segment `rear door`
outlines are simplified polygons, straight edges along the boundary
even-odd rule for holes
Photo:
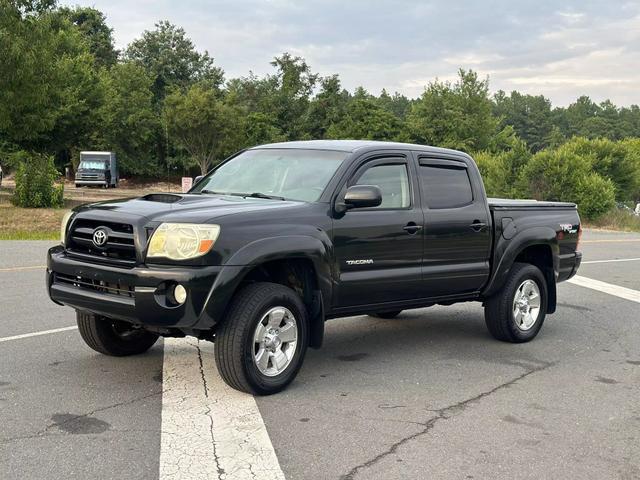
[[[420,206],[415,168],[410,152],[372,155],[361,160],[357,168],[343,184],[338,199],[343,198],[347,187],[353,185],[376,185],[382,190],[382,204],[374,208],[355,208],[334,219],[334,248],[339,277],[335,307],[345,307],[416,298],[420,296],[423,245],[422,236],[423,214]]]
[[[428,297],[472,292],[480,289],[488,279],[490,272],[489,260],[491,245],[491,234],[489,212],[480,178],[476,168],[471,166],[464,158],[418,155],[418,175],[425,218],[424,229],[423,278],[423,296]]]

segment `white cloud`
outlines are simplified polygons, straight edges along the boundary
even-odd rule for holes
[[[260,75],[272,71],[269,62],[274,56],[286,51],[305,57],[314,70],[325,75],[339,73],[344,85],[351,89],[360,85],[377,94],[383,87],[413,96],[419,95],[426,84],[437,77],[442,80],[454,79],[458,68],[471,68],[490,77],[492,89],[517,90],[549,96],[555,104],[567,104],[584,93],[599,101],[609,98],[619,105],[640,104],[639,82],[640,60],[640,5],[636,2],[613,2],[605,0],[565,0],[560,10],[554,0],[521,1],[499,0],[476,1],[378,0],[306,0],[302,2],[290,0],[239,0],[228,2],[206,0],[160,1],[96,0],[64,0],[63,3],[95,6],[106,13],[109,24],[114,28],[117,44],[121,49],[160,19],[166,19],[184,28],[200,50],[208,50],[229,77],[245,75],[252,70]]]

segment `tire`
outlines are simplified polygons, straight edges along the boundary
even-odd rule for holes
[[[292,382],[302,365],[308,344],[309,334],[308,314],[299,296],[291,289],[279,284],[262,282],[248,285],[238,292],[232,300],[225,320],[216,332],[215,343],[215,357],[217,368],[221,376],[228,385],[235,389],[256,395],[267,395],[279,392]],[[293,323],[296,329],[295,343],[285,341],[279,338],[285,330],[289,333],[286,338],[291,338]],[[270,332],[276,332],[276,337],[269,337]],[[266,326],[258,327],[266,321]],[[280,367],[275,362],[277,356]],[[262,339],[257,343],[256,338]]]
[[[369,313],[368,315],[372,317],[384,319],[392,319],[397,317],[403,311],[401,310],[396,310],[398,311],[384,312],[379,312]]]
[[[150,349],[156,342],[159,336],[151,332],[135,328],[126,322],[115,320],[85,312],[76,311],[78,329],[82,338],[89,347],[100,353],[111,356],[129,356],[143,353]]]
[[[548,297],[546,281],[541,271],[534,265],[523,263],[515,263],[512,268],[502,290],[485,302],[485,322],[489,331],[495,339],[513,343],[521,343],[530,341],[537,335],[543,325],[546,314]],[[526,315],[527,308],[531,316]],[[539,300],[535,301],[537,295]],[[537,313],[535,310],[537,304]],[[518,300],[522,300],[519,304]]]

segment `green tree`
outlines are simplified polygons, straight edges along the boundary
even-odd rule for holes
[[[140,66],[131,62],[114,65],[110,70],[101,71],[101,81],[104,93],[104,101],[96,112],[100,124],[93,138],[96,148],[117,151],[120,173],[141,174],[155,174],[158,170],[155,157],[151,154],[154,148],[155,135],[160,123],[153,106],[153,78]]]
[[[392,113],[384,109],[376,100],[361,89],[349,103],[345,112],[338,121],[330,126],[326,133],[327,138],[340,138],[397,141],[406,140],[406,135],[401,120]]]
[[[509,147],[498,152],[486,151],[476,153],[474,157],[482,176],[487,194],[491,196],[523,198],[528,196],[527,185],[521,181],[523,168],[528,164],[532,156],[525,143],[521,140],[513,139]]]
[[[58,10],[59,14],[68,19],[82,34],[86,39],[89,46],[89,50],[94,57],[96,65],[109,67],[115,64],[117,60],[119,52],[114,48],[113,29],[106,24],[106,18],[104,14],[95,8],[77,6],[72,8],[67,7],[63,7]]]
[[[8,141],[28,150],[64,152],[84,143],[94,127],[93,110],[100,104],[101,96],[92,56],[82,35],[69,21],[50,9],[50,2],[12,2],[0,0],[0,62],[3,66],[0,70],[0,135]]]
[[[397,117],[404,120],[410,109],[412,102],[405,96],[397,92],[390,96],[384,88],[378,98],[378,103],[386,110],[392,113]]]
[[[550,100],[541,95],[535,96],[522,94],[513,90],[508,97],[504,91],[498,91],[494,97],[494,114],[501,119],[501,127],[509,125],[513,127],[518,137],[525,141],[529,147],[534,153],[548,146],[553,127],[551,115],[551,104]]]
[[[223,102],[218,92],[212,89],[210,84],[194,84],[184,91],[176,90],[166,97],[164,108],[164,114],[170,133],[189,154],[199,167],[202,174],[206,173],[215,163],[223,158],[225,154],[230,153],[242,141],[239,137],[239,112]]]
[[[321,139],[326,137],[327,131],[332,124],[336,124],[343,119],[349,102],[351,97],[348,91],[342,88],[338,74],[320,79],[320,90],[310,103],[307,115],[307,125],[306,129],[310,138]]]
[[[494,148],[494,136],[498,133],[499,121],[492,113],[492,103],[488,95],[488,80],[479,80],[477,73],[460,69],[458,80],[454,83],[437,81],[430,83],[420,98],[413,104],[407,120],[410,135],[417,142],[470,151],[488,150]]]
[[[305,127],[305,118],[309,105],[310,97],[318,79],[318,75],[313,73],[305,60],[300,57],[295,57],[286,52],[279,57],[276,57],[270,64],[277,69],[276,73],[267,78],[268,93],[263,98],[262,109],[273,112],[277,127],[285,134],[288,140],[294,140],[303,139],[308,137]]]
[[[213,65],[213,60],[206,51],[202,53],[198,52],[184,30],[166,21],[161,21],[155,25],[155,29],[143,32],[142,37],[133,41],[127,48],[124,54],[125,59],[140,64],[154,77],[154,90],[156,101],[162,100],[166,94],[168,88],[177,86],[184,88],[198,82],[207,82],[213,87],[217,88],[223,83],[223,70]]]
[[[249,76],[229,80],[225,93],[226,103],[242,112],[242,119],[246,136],[244,146],[251,146],[266,143],[285,141],[288,137],[280,128],[276,112],[266,106],[270,105],[268,99],[274,93],[272,82],[267,78],[259,78],[251,72]]]

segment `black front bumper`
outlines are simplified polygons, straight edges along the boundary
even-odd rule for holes
[[[203,267],[184,267],[143,265],[132,268],[124,268],[81,261],[66,254],[62,245],[49,249],[47,261],[47,284],[49,296],[54,302],[81,310],[142,325],[160,328],[174,328],[188,330],[209,330],[217,323],[231,294],[226,278],[236,275],[238,267],[211,266]],[[165,294],[167,288],[178,283],[187,288],[187,300],[182,306],[170,302]]]

